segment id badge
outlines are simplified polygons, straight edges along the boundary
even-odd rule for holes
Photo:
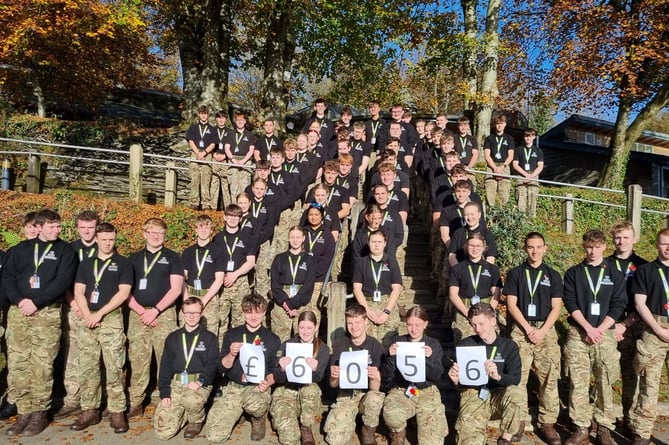
[[[199,148],[204,148],[204,141],[202,140],[200,140],[199,144]]]
[[[220,150],[224,150],[224,145],[223,143],[219,143],[218,145],[218,149]]]
[[[139,281],[138,289],[141,290],[146,290],[147,288],[147,282],[148,282],[147,278],[143,277],[145,278],[141,278]]]
[[[187,372],[185,371],[183,371],[180,375],[181,384],[183,385],[187,385],[189,382],[189,376]]]
[[[90,303],[94,304],[98,303],[99,299],[99,291],[96,289],[91,292]]]
[[[289,297],[292,298],[296,296],[298,292],[298,286],[296,285],[290,285],[289,290]]]
[[[600,315],[600,304],[597,302],[592,302],[590,306],[590,311],[591,315],[598,316]]]
[[[235,269],[235,265],[234,260],[230,260],[227,262],[226,271],[229,272],[233,272]]]
[[[31,276],[29,281],[30,283],[30,287],[33,289],[39,289],[40,287],[40,278],[37,274],[33,274],[35,275]]]
[[[531,170],[530,165],[529,163],[526,163],[524,168],[526,171],[530,171]]]
[[[527,313],[528,317],[536,317],[536,309],[537,309],[535,304],[528,304],[527,309]]]
[[[381,293],[379,290],[375,290],[373,294],[373,301],[376,302],[380,302],[381,300]]]
[[[461,157],[464,158],[468,155],[467,154],[466,151],[462,151],[461,153]]]
[[[480,303],[481,299],[478,295],[474,295],[471,299],[471,304],[474,305]]]
[[[497,152],[495,155],[495,159],[501,160],[502,158],[502,156],[500,152]]]
[[[371,140],[371,144],[376,144],[376,137],[372,137]]]
[[[480,389],[479,394],[479,398],[484,401],[489,397],[489,389],[486,387],[484,387]]]
[[[202,286],[201,281],[200,279],[196,279],[193,281],[193,285],[194,289],[198,291],[202,290]]]

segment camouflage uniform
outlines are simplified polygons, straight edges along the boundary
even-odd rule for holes
[[[202,322],[205,327],[214,334],[218,335],[220,324],[220,292],[212,297],[204,308]],[[186,285],[187,295],[193,297],[200,299],[205,296],[208,290],[206,289],[197,290],[193,287],[189,285]],[[179,320],[179,326],[183,326],[185,321],[181,318]],[[185,295],[183,299],[187,298]]]
[[[426,381],[419,383],[408,383],[396,369],[396,356],[387,355],[382,372],[384,379],[392,378],[395,386],[385,397],[383,408],[383,417],[385,423],[391,431],[396,432],[405,431],[407,420],[415,416],[418,430],[418,443],[428,445],[442,445],[444,438],[448,433],[448,426],[439,390],[436,385],[444,370],[442,362],[443,352],[439,342],[429,337],[423,337],[422,341],[433,350],[431,356],[425,358],[426,376]],[[393,343],[411,341],[408,335],[394,338]],[[407,390],[411,385],[416,389],[416,394],[411,397],[407,396]]]
[[[132,368],[129,396],[130,406],[141,406],[146,396],[146,390],[150,380],[152,351],[155,354],[157,363],[161,360],[164,348],[165,338],[177,327],[176,312],[173,305],[161,313],[157,319],[158,323],[155,327],[145,326],[136,312],[130,311],[127,331],[128,343],[128,359]]]
[[[163,407],[161,403],[157,405],[154,417],[154,430],[156,437],[162,440],[168,440],[175,436],[187,423],[204,423],[206,416],[204,407],[209,397],[211,390],[211,386],[201,387],[195,391],[188,389],[175,378],[171,385],[171,406],[168,408]]]
[[[382,345],[386,347],[390,345],[393,338],[398,335],[398,331],[402,323],[401,322],[398,310],[392,310],[386,321],[380,325],[376,325],[370,321],[367,330],[367,334],[381,341]],[[368,307],[373,310],[381,311],[386,308],[389,296],[387,295],[382,295],[380,303],[369,300],[367,302]]]
[[[228,329],[228,325],[233,328],[244,324],[244,319],[241,307],[241,302],[244,296],[250,294],[250,288],[247,274],[239,277],[232,286],[223,288],[220,300],[220,326],[218,334],[219,340],[219,344],[222,344],[223,339]]]
[[[123,332],[123,318],[121,310],[117,308],[105,316],[98,327],[90,329],[82,324],[78,329],[77,333],[79,340],[80,351],[79,358],[80,390],[80,398],[82,410],[97,409],[101,406],[100,384],[101,380],[100,354],[102,353],[106,374],[106,384],[107,406],[110,413],[123,413],[126,409],[126,397],[124,385],[123,368],[126,356],[125,344],[126,338]]]
[[[373,390],[348,390],[344,391],[340,390],[340,394],[335,404],[331,406],[324,427],[326,434],[326,440],[329,445],[350,445],[355,431],[355,423],[358,412],[362,415],[362,421],[365,426],[375,428],[378,426],[385,396],[384,392]]]
[[[218,209],[219,196],[222,192],[223,206],[224,207],[232,203],[230,192],[230,187],[228,181],[228,165],[224,163],[215,163],[211,165],[212,172],[210,186],[210,199],[209,206],[213,211]]]
[[[189,200],[191,206],[198,206],[201,204],[203,209],[206,209],[211,203],[210,188],[211,190],[212,169],[211,164],[195,162],[196,156],[192,153],[191,158],[194,162],[189,162],[189,174],[191,178]],[[212,161],[212,156],[208,153],[202,161]]]
[[[61,342],[62,354],[66,357],[63,372],[63,382],[66,393],[62,403],[66,407],[76,407],[80,405],[81,388],[79,384],[81,379],[80,363],[79,362],[80,348],[78,335],[85,327],[83,320],[78,319],[73,309],[67,303],[63,307],[63,317]]]

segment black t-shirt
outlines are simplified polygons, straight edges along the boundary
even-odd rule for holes
[[[535,146],[530,147],[522,146],[516,148],[514,152],[514,161],[518,162],[520,168],[528,172],[532,171],[537,168],[539,162],[543,162],[544,158],[543,151],[539,148]]]
[[[283,144],[282,140],[278,137],[273,135],[269,137],[264,134],[256,139],[255,151],[259,153],[259,158],[269,161],[270,159],[270,151],[273,149],[283,149]]]
[[[402,278],[397,260],[384,254],[381,260],[377,261],[368,256],[360,258],[353,272],[352,283],[362,283],[362,292],[367,298],[371,298],[376,290],[380,291],[382,295],[389,295],[392,291],[392,285],[397,284],[402,284]]]
[[[229,140],[231,132],[230,128],[224,127],[219,127],[217,126],[213,128],[214,134],[215,145],[214,152],[225,155],[225,144],[230,142]]]
[[[383,363],[382,374],[384,381],[390,381],[392,386],[403,388],[413,385],[418,388],[425,388],[430,386],[439,382],[444,371],[442,360],[443,358],[443,351],[440,342],[432,337],[424,336],[418,341],[424,343],[432,349],[432,353],[430,357],[425,357],[425,373],[426,381],[418,383],[411,383],[405,380],[397,368],[397,356],[392,356],[388,353],[385,354]],[[391,344],[402,342],[410,342],[412,341],[409,335],[402,335],[394,338]]]
[[[216,134],[214,127],[207,123],[206,124],[198,123],[190,126],[186,133],[186,141],[193,141],[198,150],[201,151],[205,150],[209,145],[217,143]]]
[[[254,149],[256,139],[252,132],[246,129],[241,132],[235,129],[236,130],[231,131],[227,142],[230,146],[230,151],[233,157],[244,157],[248,154],[250,150]]]
[[[97,251],[97,245],[95,242],[90,246],[85,246],[81,240],[82,239],[78,239],[70,243],[70,245],[77,255],[78,261],[81,262],[85,259],[92,258],[96,255]]]
[[[505,133],[504,132],[501,136],[494,134],[489,135],[484,142],[484,150],[490,150],[490,155],[495,163],[504,163],[508,156],[508,151],[515,149],[515,143],[512,137]]]
[[[649,263],[639,266],[633,279],[632,290],[634,294],[641,294],[646,295],[646,305],[654,315],[663,316],[669,316],[669,298],[664,286],[669,284],[669,267],[661,263],[658,258]]]
[[[84,294],[87,298],[89,310],[94,312],[99,310],[109,302],[119,289],[119,285],[127,285],[132,286],[134,282],[134,274],[132,266],[126,258],[115,252],[110,258],[103,260],[96,257],[86,259],[78,266],[75,282],[85,284],[86,288]],[[94,291],[99,292],[95,296]],[[97,295],[97,299],[93,298]]]
[[[285,301],[291,309],[296,309],[306,305],[310,301],[314,286],[314,282],[316,277],[316,268],[314,262],[314,258],[305,252],[296,255],[286,251],[276,256],[273,261],[271,268],[271,285],[272,295],[277,305],[282,306]],[[297,284],[298,288],[294,296],[290,296],[291,289],[286,287]]]
[[[454,149],[460,156],[462,165],[468,166],[473,154],[473,150],[478,149],[478,144],[476,140],[473,136],[469,135],[462,136],[456,135],[454,141]]]
[[[262,325],[254,332],[249,331],[246,325],[242,325],[228,330],[223,340],[220,356],[219,365],[219,369],[223,371],[230,380],[240,384],[244,384],[243,375],[250,370],[243,368],[240,362],[240,356],[236,356],[231,369],[225,368],[222,364],[222,359],[229,354],[232,343],[239,342],[260,345],[263,347],[265,363],[265,375],[260,377],[263,378],[270,374],[277,375],[278,363],[278,351],[281,344],[280,338]]]
[[[315,349],[312,357],[317,360],[318,364],[316,370],[312,371],[312,383],[320,383],[323,379],[328,368],[330,352],[326,343],[318,339],[313,344]],[[298,336],[288,340],[281,344],[279,352],[279,357],[284,357],[286,354],[286,343],[303,343]],[[276,377],[276,383],[279,385],[283,385],[287,383],[287,377],[285,371],[280,368],[279,366],[275,375]]]
[[[537,268],[533,268],[526,262],[509,271],[506,277],[503,293],[506,295],[512,295],[517,297],[517,306],[527,321],[545,321],[552,308],[552,300],[555,298],[561,299],[563,292],[563,285],[561,276],[558,272],[544,264]],[[534,305],[535,315],[531,316],[528,310],[530,304]]]
[[[134,270],[134,280],[133,295],[135,299],[140,305],[145,307],[154,306],[159,302],[171,288],[170,276],[174,275],[183,276],[184,268],[179,255],[175,252],[165,247],[160,248],[155,254],[143,249],[130,255],[129,258]]]
[[[464,247],[466,242],[473,233],[480,233],[485,237],[487,248],[484,253],[484,257],[497,257],[498,255],[495,239],[491,232],[486,228],[480,225],[475,229],[473,230],[468,227],[464,227],[457,230],[451,235],[451,240],[448,251],[450,253],[455,253],[458,262],[464,261],[467,257]]]
[[[492,359],[496,366],[501,379],[497,381],[489,379],[488,383],[484,386],[492,390],[500,389],[509,386],[519,384],[521,375],[521,363],[518,346],[513,340],[497,335],[496,339],[490,344],[485,344],[480,337],[475,335],[465,338],[457,346],[486,346],[486,356],[489,360],[494,349],[495,353]],[[462,371],[464,364],[459,364]]]
[[[199,279],[200,281],[201,289],[209,289],[215,280],[215,273],[221,271],[225,271],[225,264],[221,262],[218,255],[219,251],[214,244],[210,242],[203,246],[195,244],[186,248],[182,254],[181,259],[187,276],[186,281],[188,285],[194,286],[194,280]]]
[[[253,233],[249,231],[238,230],[236,233],[229,233],[225,228],[214,237],[213,243],[219,251],[220,260],[226,272],[233,272],[240,268],[243,263],[246,262],[247,256],[255,256],[257,247],[253,244]]]
[[[314,229],[309,226],[304,227],[306,234],[305,248],[310,255],[314,258],[316,267],[316,282],[323,282],[331,261],[335,253],[335,242],[330,230],[321,225],[318,229]]]
[[[449,283],[449,287],[459,287],[459,296],[462,298],[471,298],[476,295],[482,299],[492,297],[492,287],[502,288],[502,283],[498,267],[483,260],[475,263],[468,259],[457,264],[451,271]]]

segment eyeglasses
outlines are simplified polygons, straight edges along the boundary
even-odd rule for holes
[[[183,312],[184,316],[188,316],[192,317],[201,316],[202,314],[202,312]]]

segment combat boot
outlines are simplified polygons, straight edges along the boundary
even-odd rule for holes
[[[315,445],[315,439],[313,435],[312,428],[310,427],[304,426],[300,426],[301,440],[301,445]]]
[[[129,426],[124,412],[118,412],[116,413],[109,413],[109,417],[110,425],[113,430],[115,434],[121,434],[127,432],[129,428]]]
[[[31,418],[31,414],[19,414],[16,420],[12,426],[7,429],[6,434],[10,437],[14,437],[18,436],[22,433],[29,423]]]
[[[576,430],[567,441],[565,441],[564,445],[585,445],[589,444],[589,429],[586,427],[578,427]]]
[[[251,441],[259,441],[264,439],[266,432],[266,415],[263,415],[259,417],[251,417],[251,424],[252,428],[251,435]]]
[[[562,441],[560,436],[556,430],[553,424],[547,423],[541,425],[540,432],[545,442],[549,445],[561,445]]]
[[[184,438],[189,439],[193,439],[197,437],[200,433],[203,427],[203,423],[202,422],[198,423],[195,423],[189,422],[186,427],[184,433]]]
[[[405,429],[396,432],[390,431],[390,440],[391,438],[389,445],[404,445],[405,443],[406,434],[406,430]]]
[[[22,433],[23,436],[35,436],[41,433],[48,426],[49,422],[47,418],[47,411],[43,410],[44,411],[37,411],[32,413],[30,421]]]
[[[377,445],[375,435],[376,431],[376,427],[370,427],[363,424],[361,434],[361,445]]]
[[[597,431],[597,440],[600,445],[616,445],[615,441],[612,439],[611,434],[609,429],[603,426],[599,425]]]
[[[519,427],[518,431],[514,434],[513,435],[511,439],[511,442],[520,442],[524,433],[525,429],[525,422],[524,420],[519,422]]]
[[[74,431],[79,431],[86,430],[90,426],[95,425],[99,423],[101,419],[100,413],[98,409],[89,409],[83,411],[75,422],[75,423],[70,426],[70,429]]]
[[[77,415],[81,414],[81,407],[78,405],[63,405],[57,412],[53,414],[53,419],[61,419],[73,415]]]

